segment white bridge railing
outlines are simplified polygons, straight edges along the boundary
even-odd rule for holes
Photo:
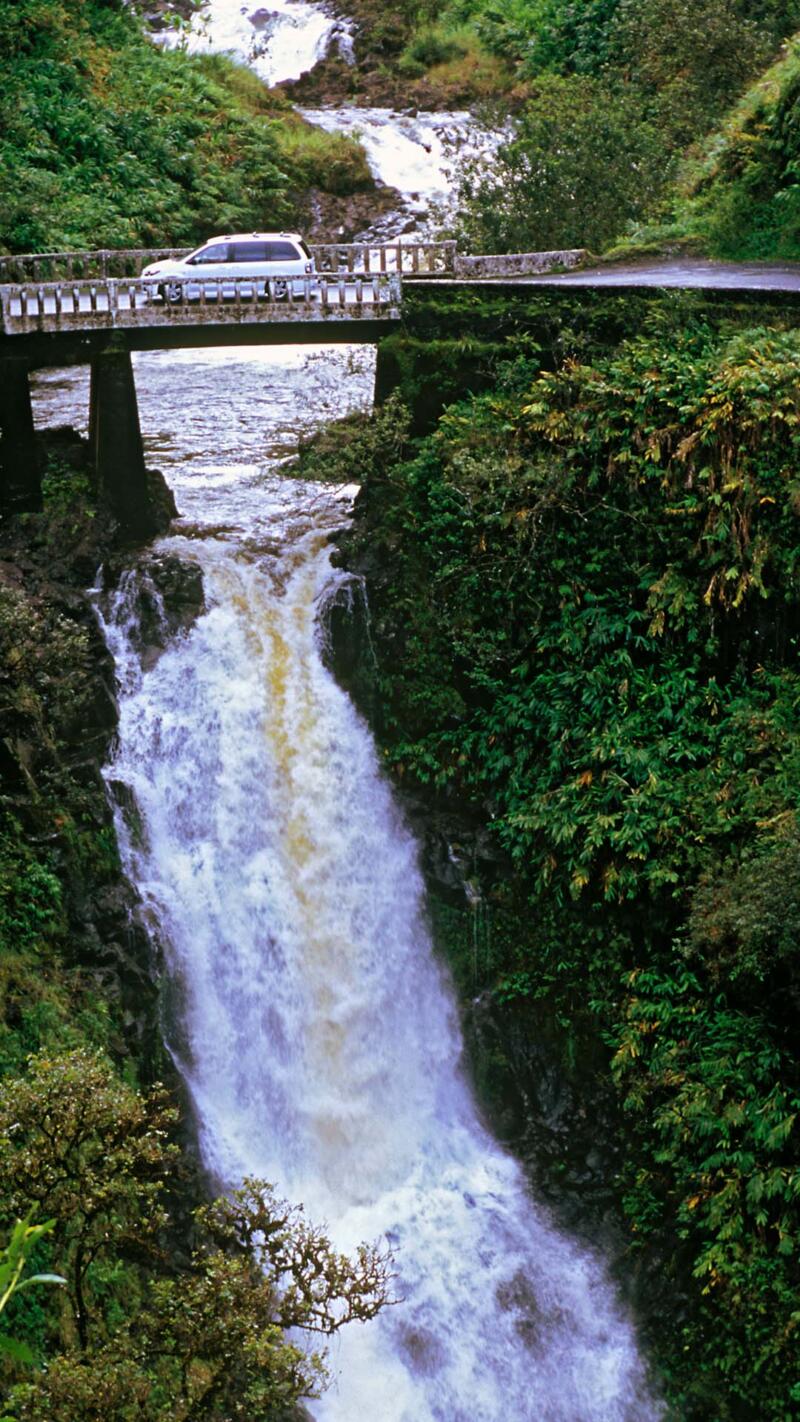
[[[320,274],[302,279],[302,289],[298,278],[264,283],[246,279],[196,277],[181,283],[170,283],[170,300],[158,294],[156,279],[102,280],[89,279],[43,283],[12,283],[0,285],[0,316],[3,333],[8,336],[38,332],[65,332],[97,329],[210,324],[250,324],[262,322],[303,322],[323,320],[398,319],[400,314],[401,275]]]
[[[568,269],[580,264],[587,255],[583,249],[489,255],[470,255],[458,252],[455,241],[433,242],[396,241],[382,244],[352,243],[311,245],[309,249],[319,274],[399,274],[412,277],[451,277],[468,280],[542,274],[555,269]],[[44,282],[138,278],[143,268],[159,260],[185,257],[191,249],[163,248],[159,249],[101,249],[79,252],[58,252],[0,256],[0,283],[37,284]]]
[[[0,256],[0,283],[35,283],[94,278],[107,279],[139,278],[144,267],[156,261],[183,258],[192,248],[163,248],[159,249],[100,249],[78,252],[57,252]],[[357,273],[376,274],[405,273],[411,275],[445,275],[455,270],[456,242],[395,242],[386,244],[311,244],[309,249],[320,273]]]

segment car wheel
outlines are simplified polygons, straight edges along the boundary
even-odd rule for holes
[[[162,288],[162,292],[165,300],[171,304],[176,304],[182,301],[184,294],[183,285],[178,282],[171,282],[165,284]]]
[[[270,289],[271,299],[277,301],[285,301],[288,297],[288,284],[285,280],[279,279],[274,279],[270,285]]]

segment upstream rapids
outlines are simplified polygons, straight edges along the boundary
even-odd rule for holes
[[[398,1301],[369,1324],[348,1326],[330,1347],[332,1386],[308,1407],[316,1422],[656,1422],[663,1410],[650,1393],[632,1328],[598,1255],[562,1235],[534,1199],[518,1164],[486,1133],[461,1068],[462,1045],[450,982],[431,950],[416,846],[382,773],[369,730],[326,667],[325,616],[333,602],[364,596],[357,583],[330,563],[330,535],[347,522],[353,490],[323,488],[280,475],[301,433],[371,401],[375,355],[364,348],[269,348],[140,354],[133,358],[148,462],[163,469],[183,515],[153,550],[200,567],[206,603],[191,628],[172,636],[154,661],[140,609],[159,605],[144,559],[96,606],[118,672],[120,716],[117,749],[106,773],[118,804],[136,807],[117,816],[123,862],[166,963],[167,1038],[193,1104],[203,1162],[216,1188],[235,1189],[245,1175],[265,1178],[327,1229],[343,1251],[377,1239],[393,1250]],[[271,81],[292,76],[350,33],[324,7],[301,0],[271,0],[254,27],[238,0],[211,0],[203,43],[240,53]],[[377,176],[401,190],[422,225],[427,203],[447,192],[446,151],[438,136],[468,122],[464,114],[399,118],[380,111],[313,115],[327,127],[360,127]],[[85,426],[89,399],[84,371],[41,371],[34,380],[37,421]]]

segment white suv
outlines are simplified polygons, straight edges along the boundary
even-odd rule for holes
[[[282,232],[237,234],[212,239],[184,258],[158,261],[143,269],[142,279],[157,278],[153,292],[169,302],[200,299],[201,292],[210,299],[236,296],[234,281],[244,284],[239,288],[243,295],[267,296],[275,300],[285,299],[290,294],[301,297],[305,294],[307,278],[315,272],[315,263],[304,240],[299,234]],[[207,285],[198,279],[205,276],[214,280]]]

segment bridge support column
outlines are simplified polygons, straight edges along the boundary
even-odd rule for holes
[[[2,436],[0,447],[0,460],[2,464],[2,483],[0,487],[0,507],[4,513],[36,511],[42,507],[41,476],[41,462],[36,443],[27,362],[10,358],[0,363],[0,429]]]
[[[91,364],[90,411],[90,452],[101,487],[124,532],[134,537],[147,536],[153,532],[153,518],[149,496],[135,387],[130,352],[111,349],[95,357]]]

